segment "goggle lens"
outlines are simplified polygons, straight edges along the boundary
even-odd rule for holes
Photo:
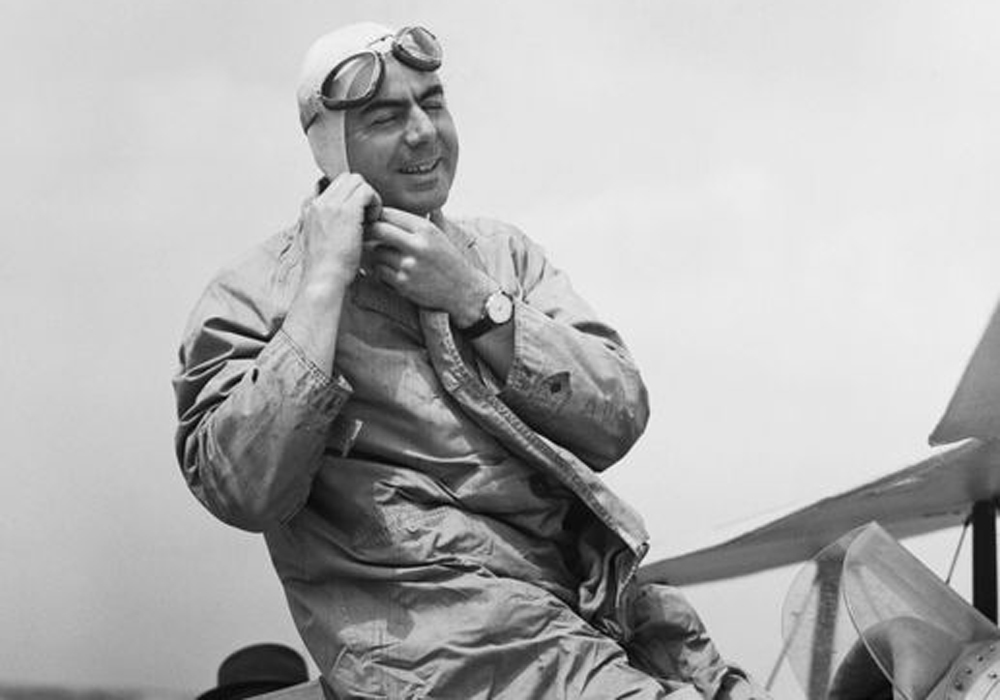
[[[321,87],[321,97],[327,105],[335,105],[339,108],[346,107],[363,102],[375,94],[381,76],[382,64],[375,52],[365,52],[348,58],[331,71]]]
[[[393,53],[397,58],[413,67],[424,70],[435,70],[441,65],[442,57],[441,47],[435,36],[428,30],[422,27],[406,27],[398,33],[393,43]]]

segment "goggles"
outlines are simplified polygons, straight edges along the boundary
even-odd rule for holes
[[[373,98],[380,88],[385,72],[384,50],[370,48],[346,58],[336,65],[327,76],[320,87],[319,101],[329,110],[343,110],[363,104]],[[438,69],[442,62],[442,49],[435,36],[427,29],[420,27],[404,27],[394,35],[387,36],[372,43],[373,48],[387,40],[391,41],[389,49],[394,57],[406,66],[424,72],[430,72]]]

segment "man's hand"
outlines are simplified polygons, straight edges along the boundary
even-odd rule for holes
[[[344,173],[337,176],[324,191],[312,200],[305,208],[303,216],[304,246],[304,260],[303,285],[323,287],[333,284],[343,288],[353,280],[360,264],[363,232],[366,221],[377,220],[381,210],[381,201],[377,193],[359,174]]]
[[[467,327],[480,318],[485,299],[497,287],[485,273],[473,266],[451,242],[443,231],[430,220],[401,210],[384,207],[381,213],[381,218],[370,225],[365,247],[369,249],[373,273],[383,282],[419,306],[446,311],[458,327]]]
[[[323,371],[332,372],[341,312],[345,291],[357,273],[363,248],[362,241],[365,222],[376,219],[381,209],[381,199],[360,175],[346,173],[336,177],[325,190],[306,206],[303,215],[304,260],[302,278],[283,325],[285,331],[305,354]]]

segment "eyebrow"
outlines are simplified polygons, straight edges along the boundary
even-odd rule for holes
[[[361,107],[360,111],[362,115],[367,115],[379,109],[399,109],[404,108],[409,104],[409,100],[405,99],[381,98],[375,98]],[[424,90],[417,98],[417,102],[421,103],[430,98],[444,94],[443,86],[440,84],[435,84]]]

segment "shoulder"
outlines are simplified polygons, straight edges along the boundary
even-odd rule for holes
[[[499,254],[503,253],[514,256],[519,256],[529,252],[541,252],[541,248],[520,227],[505,221],[493,218],[480,216],[475,217],[463,216],[449,219],[459,229],[486,254]]]
[[[524,238],[525,234],[515,225],[498,219],[481,216],[460,216],[449,219],[452,223],[477,240]]]
[[[226,319],[231,322],[255,322],[270,327],[283,317],[294,290],[294,276],[301,253],[298,232],[299,226],[294,224],[237,255],[213,275],[195,306],[188,323],[189,333],[212,319]]]
[[[284,229],[236,255],[213,276],[209,286],[217,285],[226,286],[259,286],[267,288],[283,275],[287,275],[299,258],[298,233],[299,227],[297,223]]]
[[[470,248],[475,249],[487,270],[497,281],[526,289],[531,287],[545,274],[545,270],[549,267],[544,249],[518,227],[505,221],[486,217],[458,217],[449,220],[464,233],[470,244]]]

